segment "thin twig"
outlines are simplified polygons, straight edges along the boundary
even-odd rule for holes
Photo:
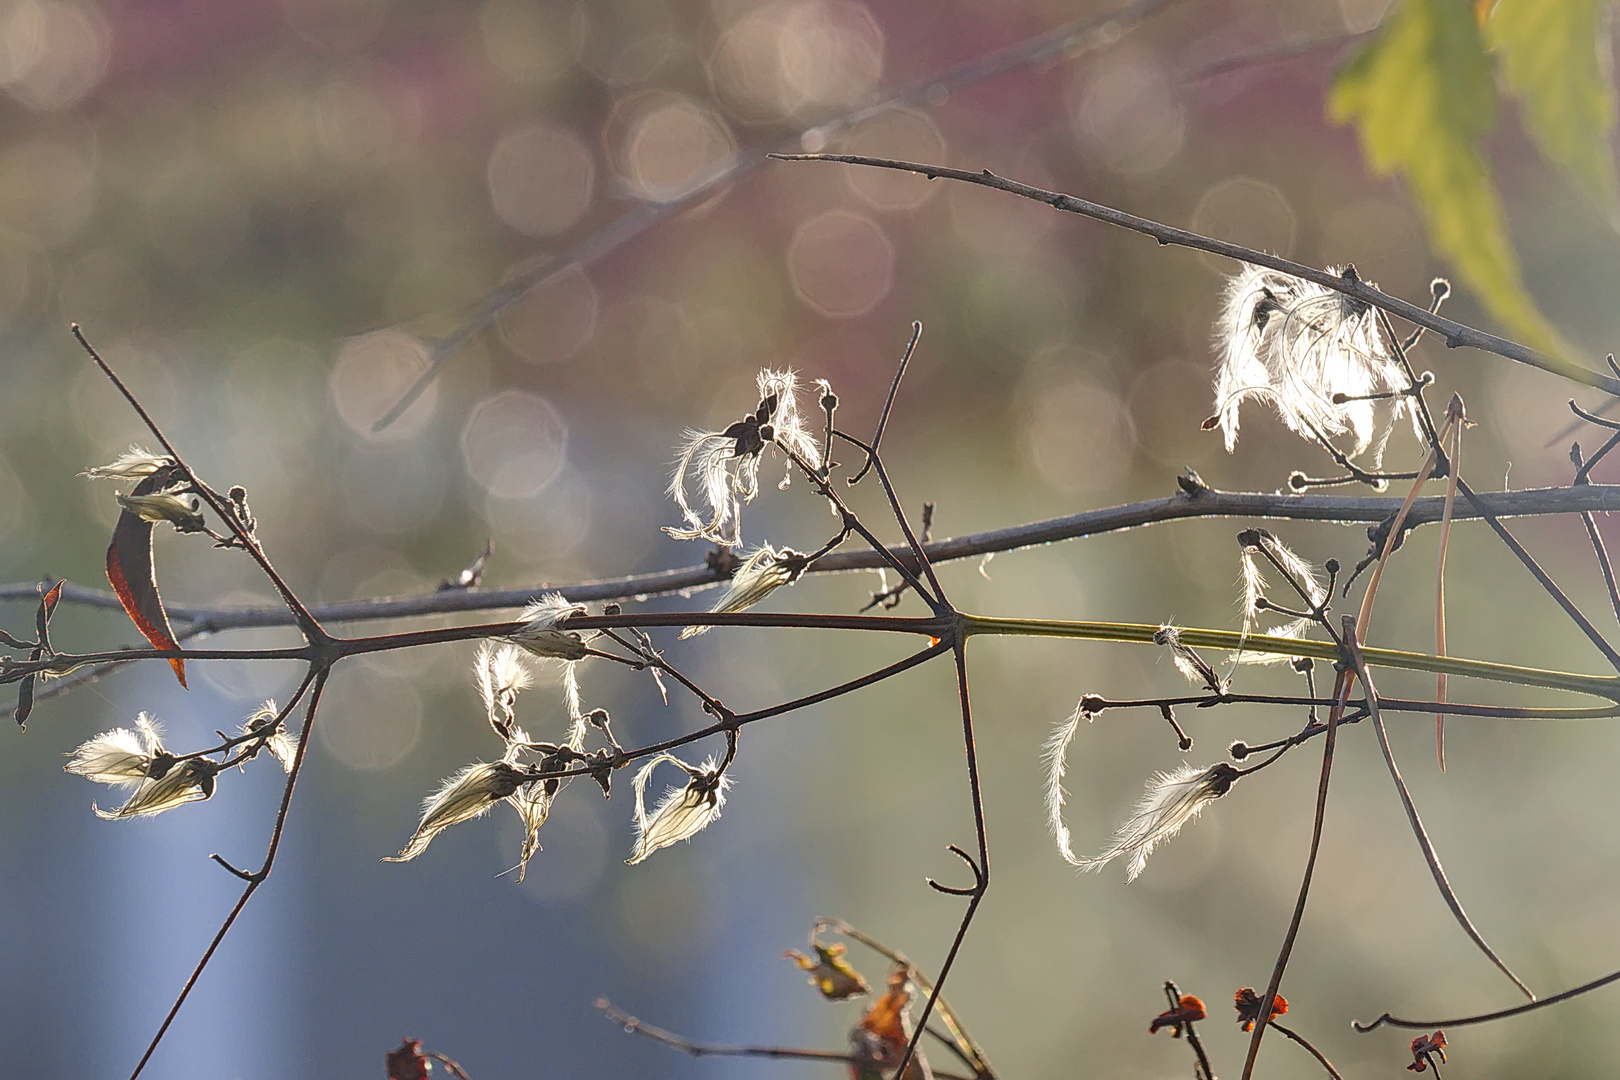
[[[1352,1028],[1359,1033],[1367,1033],[1385,1025],[1400,1028],[1430,1030],[1475,1025],[1515,1017],[1566,1001],[1620,981],[1620,971],[1616,971],[1559,993],[1516,1006],[1487,1013],[1442,1020],[1417,1020],[1397,1018],[1386,1012],[1371,1023],[1364,1024],[1359,1021],[1352,1021]]]
[[[1365,702],[1383,755],[1412,829],[1440,893],[1460,926],[1485,956],[1529,998],[1535,1001],[1535,995],[1500,958],[1473,925],[1452,888],[1398,768],[1381,715],[1377,692],[1371,680],[1363,654],[1356,642],[1346,642],[1350,661],[1365,690]]]
[[[282,598],[294,620],[311,644],[323,643],[329,639],[327,634],[271,563],[256,539],[238,520],[234,509],[197,476],[132,392],[89,342],[76,322],[70,325],[72,334],[106,377],[122,395],[176,464],[183,468],[195,491],[207,502],[261,569]]]
[[[1269,1025],[1308,1051],[1323,1067],[1333,1080],[1343,1080],[1342,1076],[1328,1059],[1311,1043],[1290,1028],[1272,1019]]]
[[[697,1042],[647,1023],[617,1008],[606,997],[598,997],[594,1004],[608,1019],[622,1026],[626,1033],[640,1035],[694,1057],[717,1056],[758,1057],[776,1059],[797,1059],[847,1063],[855,1061],[855,1057],[849,1053],[808,1048],[756,1045],[718,1044]],[[932,1074],[944,1080],[974,1080],[973,1077],[935,1069]]]
[[[1185,1034],[1186,1039],[1195,1056],[1202,1075],[1197,1080],[1217,1080],[1202,1042],[1195,1029],[1193,1021],[1187,1020],[1180,1023],[1180,1032]],[[1173,981],[1166,980],[1164,987],[1171,1012],[1181,1009],[1181,991]]]
[[[958,633],[951,642],[956,663],[958,688],[965,746],[966,762],[978,850],[978,865],[962,854],[964,860],[974,872],[975,883],[966,893],[969,901],[952,943],[940,968],[938,979],[925,1004],[912,1037],[895,1070],[895,1075],[903,1077],[960,949],[973,918],[989,886],[990,874],[988,843],[984,814],[965,653],[965,639]]]
[[[1182,246],[1269,268],[1326,287],[1442,335],[1448,347],[1472,347],[1557,374],[1571,381],[1620,395],[1620,380],[1434,314],[1424,308],[1386,294],[1359,278],[1334,274],[1252,249],[1136,216],[1068,195],[1039,188],[984,171],[974,172],[937,165],[857,155],[821,154],[777,154],[772,157],[787,161],[827,161],[916,173],[931,178],[946,178],[1010,193],[1152,237],[1162,245]]]
[[[1466,481],[1458,477],[1458,488],[1478,513],[1563,610],[1614,667],[1620,672],[1620,654],[1541,567],[1535,559],[1482,502]]]
[[[1310,847],[1293,913],[1266,989],[1261,999],[1249,1044],[1242,1079],[1250,1080],[1273,1003],[1278,993],[1304,914],[1323,828],[1338,726],[1343,715],[1350,684],[1348,673],[1341,671],[1336,681],[1333,704],[1328,717]],[[1346,615],[1343,619],[1343,637],[1347,645],[1353,644],[1356,629],[1354,617]]]
[[[329,673],[329,669],[321,669],[316,673],[293,764],[288,774],[264,860],[258,870],[247,876],[244,890],[194,968],[130,1076],[129,1080],[136,1080],[144,1069],[223,940],[250,899],[271,873],[283,834],[293,794],[308,750],[316,713]]]

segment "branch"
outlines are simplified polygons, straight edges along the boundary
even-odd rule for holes
[[[1378,695],[1368,672],[1363,650],[1352,640],[1346,640],[1348,658],[1365,691],[1365,701],[1383,756],[1412,828],[1440,893],[1462,929],[1487,958],[1533,1002],[1537,997],[1528,987],[1499,957],[1474,926],[1451,887],[1439,858],[1428,836],[1394,758],[1379,706]]]
[[[1294,910],[1266,990],[1261,997],[1242,1074],[1243,1080],[1248,1080],[1252,1075],[1260,1047],[1305,911],[1323,829],[1338,727],[1343,716],[1350,685],[1349,675],[1341,671],[1337,679],[1334,695],[1335,701],[1328,716],[1310,846]],[[1344,637],[1349,643],[1356,636],[1353,617],[1346,615],[1344,619]]]
[[[1465,346],[1480,349],[1563,377],[1620,396],[1620,380],[1563,359],[1539,353],[1519,343],[1480,331],[1389,295],[1355,276],[1350,268],[1341,276],[1252,249],[1147,219],[1061,193],[1053,192],[995,175],[987,170],[974,172],[942,166],[856,155],[830,154],[774,154],[777,159],[787,161],[827,161],[916,173],[931,179],[946,178],[1010,193],[1151,237],[1163,245],[1181,246],[1276,270],[1339,292],[1418,326],[1442,335],[1449,348]]]
[[[694,1057],[715,1056],[761,1057],[776,1059],[802,1059],[831,1062],[849,1063],[855,1060],[852,1054],[817,1049],[759,1045],[741,1045],[700,1043],[656,1027],[618,1009],[606,997],[599,997],[594,1004],[610,1020],[621,1025],[626,1033],[640,1035]],[[932,1070],[934,1076],[947,1080],[974,1080],[969,1076],[938,1070]]]
[[[1384,496],[1305,495],[1225,492],[1194,485],[1194,491],[923,544],[929,563],[955,561],[1176,520],[1219,517],[1379,524],[1400,509],[1401,497]],[[561,592],[570,602],[597,602],[690,591],[724,583],[728,579],[708,565],[697,566],[562,585],[543,584],[500,590],[453,590],[396,598],[367,599],[311,606],[308,611],[323,624],[522,607],[543,592]],[[1620,485],[1585,485],[1476,494],[1479,505],[1498,518],[1592,512],[1620,511]],[[170,618],[188,623],[188,632],[217,632],[231,629],[294,625],[293,617],[283,608],[220,608],[171,606]],[[874,551],[836,551],[810,565],[807,574],[881,569],[891,563]],[[61,602],[121,610],[121,603],[113,592],[67,583]],[[1405,523],[1408,529],[1442,519],[1444,496],[1415,499]],[[36,582],[0,585],[0,600],[38,601]],[[1453,521],[1478,519],[1479,509],[1457,507]],[[894,558],[914,560],[908,544],[888,548]]]

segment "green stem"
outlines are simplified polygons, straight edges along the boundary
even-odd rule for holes
[[[1406,651],[1364,647],[1361,651],[1369,666],[1408,669],[1582,693],[1620,703],[1620,676],[1584,675]],[[963,637],[981,634],[1044,637],[1152,644],[1158,625],[987,617],[958,613]],[[1340,658],[1337,647],[1330,642],[1255,634],[1244,637],[1237,632],[1196,628],[1179,628],[1181,641],[1194,647],[1273,653],[1337,662]]]

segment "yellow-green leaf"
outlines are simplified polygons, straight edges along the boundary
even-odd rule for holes
[[[1611,216],[1620,210],[1620,194],[1610,142],[1616,121],[1608,29],[1608,0],[1498,0],[1485,23],[1485,37],[1500,60],[1504,85],[1522,101],[1525,125],[1546,159],[1570,170],[1583,189]]]
[[[1471,4],[1458,0],[1403,0],[1376,36],[1342,71],[1328,94],[1328,111],[1334,122],[1356,124],[1367,165],[1378,175],[1402,174],[1419,206],[1431,242],[1493,317],[1525,344],[1567,362],[1574,352],[1542,315],[1524,287],[1518,261],[1506,233],[1504,211],[1491,176],[1474,145],[1495,123],[1496,91],[1492,68]]]

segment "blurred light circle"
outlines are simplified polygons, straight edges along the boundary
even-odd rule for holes
[[[864,5],[840,0],[789,0],[760,7],[737,18],[721,34],[707,64],[708,77],[727,107],[745,119],[760,120],[854,105],[868,98],[877,85],[883,71],[883,35]]]
[[[385,23],[387,0],[279,0],[289,25],[303,38],[323,48],[339,52],[352,51],[370,42]]]
[[[657,72],[685,43],[678,35],[675,20],[665,0],[592,0],[576,5],[570,28],[574,56],[582,66],[609,86],[624,86],[644,82]]]
[[[633,191],[642,198],[657,202],[674,201],[725,172],[731,163],[737,146],[729,130],[717,114],[680,95],[660,95],[664,100],[650,108],[642,108],[630,127],[622,153],[623,171]]]
[[[838,319],[866,314],[885,298],[893,283],[895,249],[882,228],[868,217],[843,210],[830,210],[802,224],[795,233],[788,250],[788,268],[796,292],[800,299],[823,315]]]
[[[388,447],[362,446],[355,449],[343,464],[338,477],[337,492],[343,513],[357,526],[371,535],[395,535],[413,531],[429,523],[437,514],[443,503],[446,485],[445,470],[438,454],[430,454],[415,445]]]
[[[575,224],[589,207],[594,183],[595,164],[586,146],[569,131],[544,125],[530,125],[506,132],[497,142],[489,160],[486,175],[493,208],[502,221],[514,229],[529,236],[551,236]]]
[[[354,431],[370,439],[399,440],[419,433],[435,414],[438,384],[432,383],[400,417],[380,432],[372,434],[372,424],[394,405],[429,364],[426,347],[415,338],[398,330],[380,330],[349,339],[342,347],[329,377],[329,387],[335,408],[345,423]]]
[[[359,171],[385,169],[417,139],[421,118],[420,104],[411,88],[399,79],[389,79],[382,73],[358,65],[329,79],[313,98],[315,132],[327,159],[342,167]]]
[[[598,293],[583,268],[576,264],[568,267],[533,288],[500,316],[498,325],[501,336],[506,345],[526,361],[538,364],[556,363],[570,359],[590,340],[596,330],[600,305]]]
[[[486,399],[473,409],[461,436],[462,453],[469,475],[493,495],[512,500],[535,494],[555,478],[566,460],[567,424],[547,399],[534,394],[509,389]]]
[[[1125,175],[1148,175],[1168,165],[1178,155],[1185,138],[1185,116],[1168,74],[1160,63],[1143,54],[1111,54],[1070,85],[1068,97],[1071,123],[1077,137],[1111,169]]]
[[[925,114],[911,109],[894,108],[887,110],[859,124],[845,136],[842,153],[896,158],[908,161],[942,163],[946,160],[946,142],[933,120]],[[846,182],[857,196],[875,209],[891,211],[914,209],[930,199],[941,186],[921,176],[888,170],[853,168],[845,171]]]
[[[421,702],[417,691],[406,678],[378,673],[363,662],[347,664],[332,680],[324,695],[316,731],[324,747],[340,762],[351,769],[365,771],[387,769],[401,762],[415,747],[421,735]]]
[[[719,37],[707,65],[707,72],[717,94],[732,114],[746,120],[760,121],[778,118],[785,110],[779,77],[780,38],[789,4],[777,3],[748,13],[728,26]]]
[[[528,565],[553,566],[573,553],[589,536],[592,517],[591,491],[573,470],[565,470],[553,482],[525,497],[504,497],[491,492],[485,504],[484,514],[497,549]]]
[[[1338,0],[1341,18],[1346,31],[1353,34],[1370,32],[1379,25],[1393,0]]]
[[[882,74],[884,41],[880,28],[864,5],[843,0],[807,0],[788,6],[778,38],[779,86],[783,105],[793,112],[852,106],[866,100],[875,89]]]
[[[570,31],[568,14],[511,0],[489,0],[480,10],[479,25],[486,55],[492,66],[511,81],[525,85],[542,85],[554,81],[565,72],[570,61]]]
[[[1121,480],[1130,466],[1137,439],[1135,429],[1125,404],[1109,390],[1083,379],[1073,378],[1025,389],[1026,413],[1023,427],[1028,451],[1041,476],[1057,490],[1072,493],[1105,491]]]
[[[1183,360],[1162,360],[1138,374],[1131,388],[1129,398],[1144,454],[1171,470],[1198,464],[1209,457],[1220,445],[1219,437],[1201,430],[1201,422],[1214,411],[1213,376],[1209,368]]]
[[[92,146],[74,146],[65,141],[44,139],[16,144],[0,154],[0,214],[7,226],[32,237],[47,249],[61,246],[75,239],[90,219],[96,201],[95,164]]]
[[[22,103],[41,110],[61,110],[74,104],[100,82],[106,72],[110,49],[110,33],[105,21],[95,8],[75,3],[21,0],[0,21],[0,86]]]
[[[1193,215],[1193,230],[1209,236],[1282,256],[1290,255],[1293,247],[1297,226],[1295,214],[1286,196],[1274,185],[1250,177],[1238,176],[1214,184],[1203,193]],[[1202,261],[1224,276],[1232,271],[1231,261],[1200,251]]]

